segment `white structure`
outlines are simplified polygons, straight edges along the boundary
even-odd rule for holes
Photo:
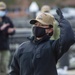
[[[29,8],[30,13],[31,12],[35,12],[39,11],[39,7],[35,1],[33,2],[32,2]]]

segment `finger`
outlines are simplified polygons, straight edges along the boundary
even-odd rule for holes
[[[59,11],[57,10],[56,11],[56,12],[59,16]]]
[[[62,14],[61,10],[60,9],[59,7],[57,10],[58,11],[56,11],[59,16],[63,15]]]
[[[58,8],[58,11],[61,12],[61,10],[62,9]]]
[[[61,20],[63,17],[63,16],[62,12],[60,8],[58,8],[57,11],[56,11],[60,18]]]
[[[56,18],[54,19],[58,22],[60,21]]]

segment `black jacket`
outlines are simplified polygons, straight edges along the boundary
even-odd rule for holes
[[[59,58],[67,51],[68,51],[69,47],[74,43],[74,34],[70,25],[69,22],[64,19],[60,22],[60,26],[61,32],[60,39],[59,39],[55,41],[50,41],[49,38],[47,37],[49,39],[44,39],[39,41],[36,41],[33,39],[30,41],[22,43],[18,49],[19,50],[16,50],[15,54],[12,61],[9,75],[57,75],[56,66],[56,64]]]
[[[2,22],[0,22],[0,28],[3,24],[4,23],[9,23],[9,26],[7,27],[2,31],[0,29],[0,51],[7,50],[9,49],[9,35],[13,35],[15,31],[9,34],[8,34],[7,30],[9,29],[7,28],[13,28],[14,26],[10,19],[11,18],[9,18],[5,16],[3,17],[2,18]]]

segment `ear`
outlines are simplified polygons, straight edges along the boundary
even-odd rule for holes
[[[53,32],[53,28],[50,28],[49,31],[49,33]]]

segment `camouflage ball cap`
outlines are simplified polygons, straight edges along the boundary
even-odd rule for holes
[[[36,24],[34,23],[39,22],[44,25],[53,25],[55,20],[53,16],[54,15],[52,15],[49,13],[42,13],[38,15],[35,20],[31,20],[30,23],[31,24]]]
[[[6,4],[4,2],[0,1],[0,9],[6,9]]]

